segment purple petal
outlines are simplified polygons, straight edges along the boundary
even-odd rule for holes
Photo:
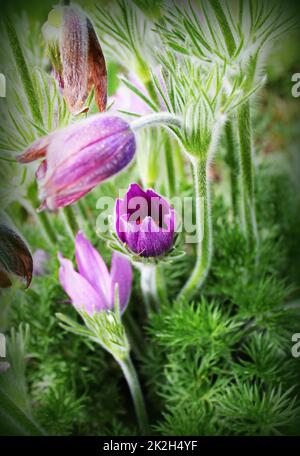
[[[173,240],[173,233],[165,231],[157,226],[151,217],[147,217],[143,222],[140,229],[139,234],[137,245],[137,253],[144,257],[153,257],[160,256],[168,252],[172,246]]]
[[[147,198],[147,194],[138,184],[134,183],[135,184],[130,184],[129,188],[126,194],[126,197],[128,201],[131,199],[136,197]]]
[[[110,298],[111,280],[105,263],[99,253],[92,245],[89,240],[87,240],[81,232],[78,232],[75,241],[75,256],[79,272],[90,284],[97,292],[108,307],[110,304]]]
[[[86,119],[56,132],[52,133],[52,136],[47,153],[48,167],[53,173],[59,165],[66,165],[68,161],[78,157],[78,153],[90,146],[92,146],[110,137],[120,133],[131,132],[128,123],[119,117],[100,113],[89,117]],[[52,176],[49,172],[48,177]]]
[[[114,175],[126,167],[133,158],[136,146],[134,134],[131,130],[128,123],[118,117],[99,114],[52,134],[51,138],[48,142],[47,161],[38,171],[40,196],[44,202],[43,206],[53,210],[72,203],[87,193],[104,180]]]
[[[126,238],[125,239],[124,228],[121,220],[121,216],[122,214],[124,201],[121,199],[117,199],[115,203],[115,207],[114,212],[115,217],[114,219],[115,229],[119,238],[122,242],[125,242]]]
[[[149,207],[149,214],[153,219],[160,227],[165,228],[166,228],[165,224],[164,223],[166,216],[170,215],[171,207],[169,203],[161,196],[151,189],[148,189],[147,192],[146,191]]]
[[[94,288],[90,284],[87,280],[74,270],[71,260],[66,259],[58,252],[58,258],[60,262],[59,275],[59,279],[62,286],[72,301],[75,308],[79,310],[85,310],[90,316],[95,312],[106,310],[106,303],[101,298]]]
[[[124,241],[127,245],[133,252],[138,253],[138,248],[139,230],[140,226],[137,223],[128,221],[128,217],[129,216],[125,215],[120,218],[120,230]]]
[[[124,134],[116,134],[86,147],[80,150],[77,155],[68,160],[62,165],[58,167],[45,185],[46,187],[55,188],[55,191],[60,191],[71,188],[74,186],[79,187],[82,189],[93,186],[102,181],[116,174],[128,165],[133,157],[135,150],[135,143],[133,135],[129,130],[128,135]]]
[[[130,297],[132,281],[132,269],[130,261],[125,258],[125,257],[118,253],[114,252],[112,258],[110,276],[111,274],[111,307],[114,303],[114,299],[115,285],[118,284],[119,297],[120,307],[121,312],[124,311],[128,303]]]
[[[40,198],[43,200],[38,210],[39,212],[47,208],[51,211],[54,211],[61,207],[64,207],[75,202],[92,190],[92,188],[87,189],[84,191],[78,191],[74,190],[74,192],[67,195],[47,195],[44,191],[42,187],[40,190]]]
[[[115,207],[117,217],[121,217],[123,215],[127,214],[131,215],[135,213],[138,209],[139,203],[148,203],[147,194],[148,193],[144,192],[138,184],[130,184],[129,188],[124,198],[125,199],[119,199],[116,208]],[[148,204],[145,210],[145,216],[148,215]],[[136,198],[136,203],[134,202]]]

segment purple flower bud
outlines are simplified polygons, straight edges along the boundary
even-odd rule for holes
[[[175,225],[175,216],[174,211],[166,200],[150,189],[143,191],[138,184],[131,184],[124,199],[117,199],[115,209],[115,217],[116,231],[119,238],[123,243],[126,243],[130,250],[143,257],[154,257],[161,256],[167,253],[173,245]]]
[[[106,114],[97,114],[64,129],[54,132],[47,136],[37,140],[18,158],[20,162],[27,163],[42,157],[46,158],[41,163],[36,173],[40,194],[42,201],[41,209],[46,207],[51,210],[66,206],[78,200],[101,182],[113,176],[127,166],[133,158],[136,148],[135,136],[128,123],[119,117]]]
[[[66,100],[69,110],[73,113],[78,113],[85,109],[84,104],[93,85],[94,87],[96,104],[100,112],[105,111],[107,99],[107,77],[105,60],[103,55],[102,50],[93,26],[91,22],[81,8],[75,5],[70,6],[59,6],[54,8],[49,14],[47,23],[43,27],[43,33],[48,46],[48,52],[60,87]]]
[[[125,257],[118,253],[114,252],[111,263],[111,268],[109,273],[104,261],[98,252],[80,231],[76,236],[75,245],[75,255],[79,273],[75,271],[71,261],[64,258],[59,252],[58,257],[60,263],[59,274],[59,279],[62,286],[71,299],[73,304],[76,309],[85,311],[90,315],[99,312],[113,309],[114,305],[115,289],[117,283],[118,285],[120,311],[124,312],[130,297],[132,281],[132,268],[130,263]]]

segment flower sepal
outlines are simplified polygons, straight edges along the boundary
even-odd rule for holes
[[[108,231],[104,233],[99,230],[96,230],[97,235],[114,251],[118,252],[126,256],[130,260],[132,264],[157,265],[162,263],[169,264],[183,257],[186,253],[181,248],[182,245],[180,233],[174,233],[174,242],[172,246],[168,252],[163,254],[159,256],[151,257],[145,257],[134,252],[130,249],[126,243],[123,243],[115,232],[114,227],[113,217],[111,216],[108,218],[109,222],[109,226]]]
[[[86,338],[100,345],[118,360],[122,360],[128,357],[130,350],[130,346],[121,317],[119,299],[118,285],[116,283],[115,290],[115,300],[113,310],[109,310],[101,312],[95,312],[91,315],[83,310],[77,310],[81,317],[84,323],[84,326],[78,323],[71,318],[61,313],[57,313],[56,316],[59,320],[62,328],[72,333]]]

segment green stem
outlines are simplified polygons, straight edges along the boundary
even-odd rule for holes
[[[78,208],[81,216],[84,221],[88,224],[92,232],[95,228],[95,222],[90,212],[88,206],[87,208],[86,202],[84,198],[78,200],[77,205]]]
[[[158,112],[156,113],[152,113],[138,118],[132,121],[130,125],[133,131],[139,130],[140,128],[156,126],[169,126],[182,127],[182,119],[174,114],[166,112]]]
[[[47,240],[51,246],[57,244],[57,237],[54,229],[53,228],[48,215],[45,211],[37,212],[36,209],[37,202],[35,198],[28,196],[28,200],[22,199],[20,204],[34,217],[41,227]]]
[[[168,135],[166,135],[165,146],[165,156],[166,168],[168,192],[169,198],[175,194],[175,170],[174,157],[173,157],[171,141]],[[159,97],[151,79],[146,83],[146,88],[153,102],[161,109]]]
[[[57,243],[57,239],[56,234],[52,226],[47,213],[43,211],[38,214],[38,218],[51,244],[55,244]]]
[[[251,121],[250,104],[247,100],[238,110],[238,124],[239,146],[241,171],[240,172],[242,199],[241,203],[242,213],[242,224],[248,243],[251,248],[256,247],[258,243],[258,238],[255,209],[254,186],[254,179],[252,138]]]
[[[123,317],[126,329],[126,333],[128,334],[130,345],[135,354],[139,359],[143,359],[143,354],[144,340],[142,335],[140,331],[140,328],[136,323],[135,319],[127,312],[126,311]]]
[[[157,299],[158,306],[157,304],[157,309],[160,310],[161,304],[163,305],[167,303],[168,301],[168,296],[166,283],[163,266],[161,265],[157,265],[156,270],[156,282],[158,301]]]
[[[157,286],[157,276],[156,278],[157,270],[157,266],[150,264],[143,264],[139,266],[141,277],[141,288],[143,295],[144,301],[148,312],[154,307],[159,312],[159,302]]]
[[[185,299],[191,299],[197,290],[202,285],[206,278],[210,267],[212,254],[212,228],[210,214],[210,191],[207,176],[207,165],[206,160],[193,159],[192,163],[194,175],[194,190],[196,213],[196,225],[197,247],[197,257],[193,272],[178,296],[178,300]]]
[[[140,385],[136,371],[134,366],[129,356],[122,360],[117,360],[122,370],[128,384],[131,394],[133,401],[138,422],[140,430],[143,435],[149,435],[149,431],[148,420],[144,400]]]
[[[165,165],[167,177],[167,191],[168,197],[170,197],[174,196],[176,192],[175,171],[175,167],[173,155],[171,139],[167,136],[165,142]]]
[[[6,29],[9,41],[14,57],[17,68],[21,79],[31,112],[33,120],[39,125],[43,125],[43,121],[42,117],[37,101],[33,84],[24,56],[17,34],[13,24],[8,16],[6,17],[5,22]]]
[[[239,169],[238,153],[235,140],[234,139],[234,132],[233,119],[230,119],[226,124],[225,128],[226,138],[227,155],[226,160],[230,170],[231,197],[232,207],[234,218],[238,218],[239,208],[239,183],[238,179]]]
[[[63,209],[63,214],[68,226],[70,232],[74,238],[76,238],[75,237],[79,230],[79,226],[77,222],[75,214],[73,209],[71,205],[67,206]]]

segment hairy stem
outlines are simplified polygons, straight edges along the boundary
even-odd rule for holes
[[[87,206],[85,198],[81,198],[83,199],[78,200],[77,205],[80,215],[83,221],[84,221],[88,224],[89,228],[93,231],[95,228],[95,222],[91,213],[89,210],[88,206]]]
[[[39,125],[43,125],[43,121],[42,117],[37,101],[33,84],[24,56],[17,34],[13,24],[10,18],[6,16],[5,23],[6,29],[9,41],[13,54],[19,75],[21,79],[31,112],[33,120]]]
[[[197,248],[197,257],[193,272],[178,296],[178,300],[185,299],[191,299],[197,290],[202,285],[206,278],[210,267],[212,254],[212,228],[210,216],[210,194],[209,185],[207,177],[207,168],[208,168],[206,160],[193,159],[192,162],[194,177],[194,192],[196,212],[196,226]]]
[[[171,142],[170,138],[166,135],[164,151],[165,160],[166,164],[167,182],[167,189],[169,197],[175,195],[175,171],[174,158],[172,152],[171,146]],[[151,78],[145,83],[145,85],[147,90],[153,102],[161,109],[161,103],[154,85]]]
[[[153,307],[159,310],[159,302],[157,286],[157,276],[156,278],[157,271],[157,267],[158,266],[154,265],[143,264],[139,267],[141,275],[141,288],[143,295],[144,301],[148,312]]]
[[[250,104],[247,100],[238,110],[238,129],[239,143],[240,161],[241,169],[240,173],[242,197],[241,203],[242,221],[243,229],[250,247],[255,247],[258,243],[258,238],[255,209],[254,186],[254,179],[252,137],[251,123]]]
[[[176,190],[175,171],[175,167],[173,155],[171,139],[167,136],[165,140],[165,159],[167,179],[167,193],[168,197],[171,197],[175,195]]]
[[[144,400],[140,385],[136,371],[134,366],[129,356],[122,360],[117,360],[122,370],[128,384],[131,394],[133,401],[138,422],[140,430],[143,435],[148,435],[149,431],[148,420]]]
[[[63,213],[65,220],[67,223],[70,233],[75,237],[79,230],[79,226],[77,222],[75,214],[73,209],[71,206],[67,206],[63,209]]]
[[[170,113],[164,112],[160,112],[158,113],[154,113],[143,116],[131,122],[131,128],[135,131],[141,128],[154,126],[157,125],[162,125],[179,127],[182,125],[181,118]]]
[[[233,119],[230,119],[226,124],[225,128],[226,138],[226,143],[227,153],[226,160],[228,165],[230,169],[230,177],[231,195],[231,199],[232,207],[234,218],[237,218],[239,213],[239,183],[238,179],[239,169],[238,153],[236,145],[234,138],[234,132]]]
[[[28,196],[28,200],[24,198],[19,203],[34,217],[41,227],[46,239],[50,245],[55,245],[57,242],[57,237],[54,229],[51,223],[48,215],[45,211],[39,212],[36,211],[37,202],[35,198]]]

